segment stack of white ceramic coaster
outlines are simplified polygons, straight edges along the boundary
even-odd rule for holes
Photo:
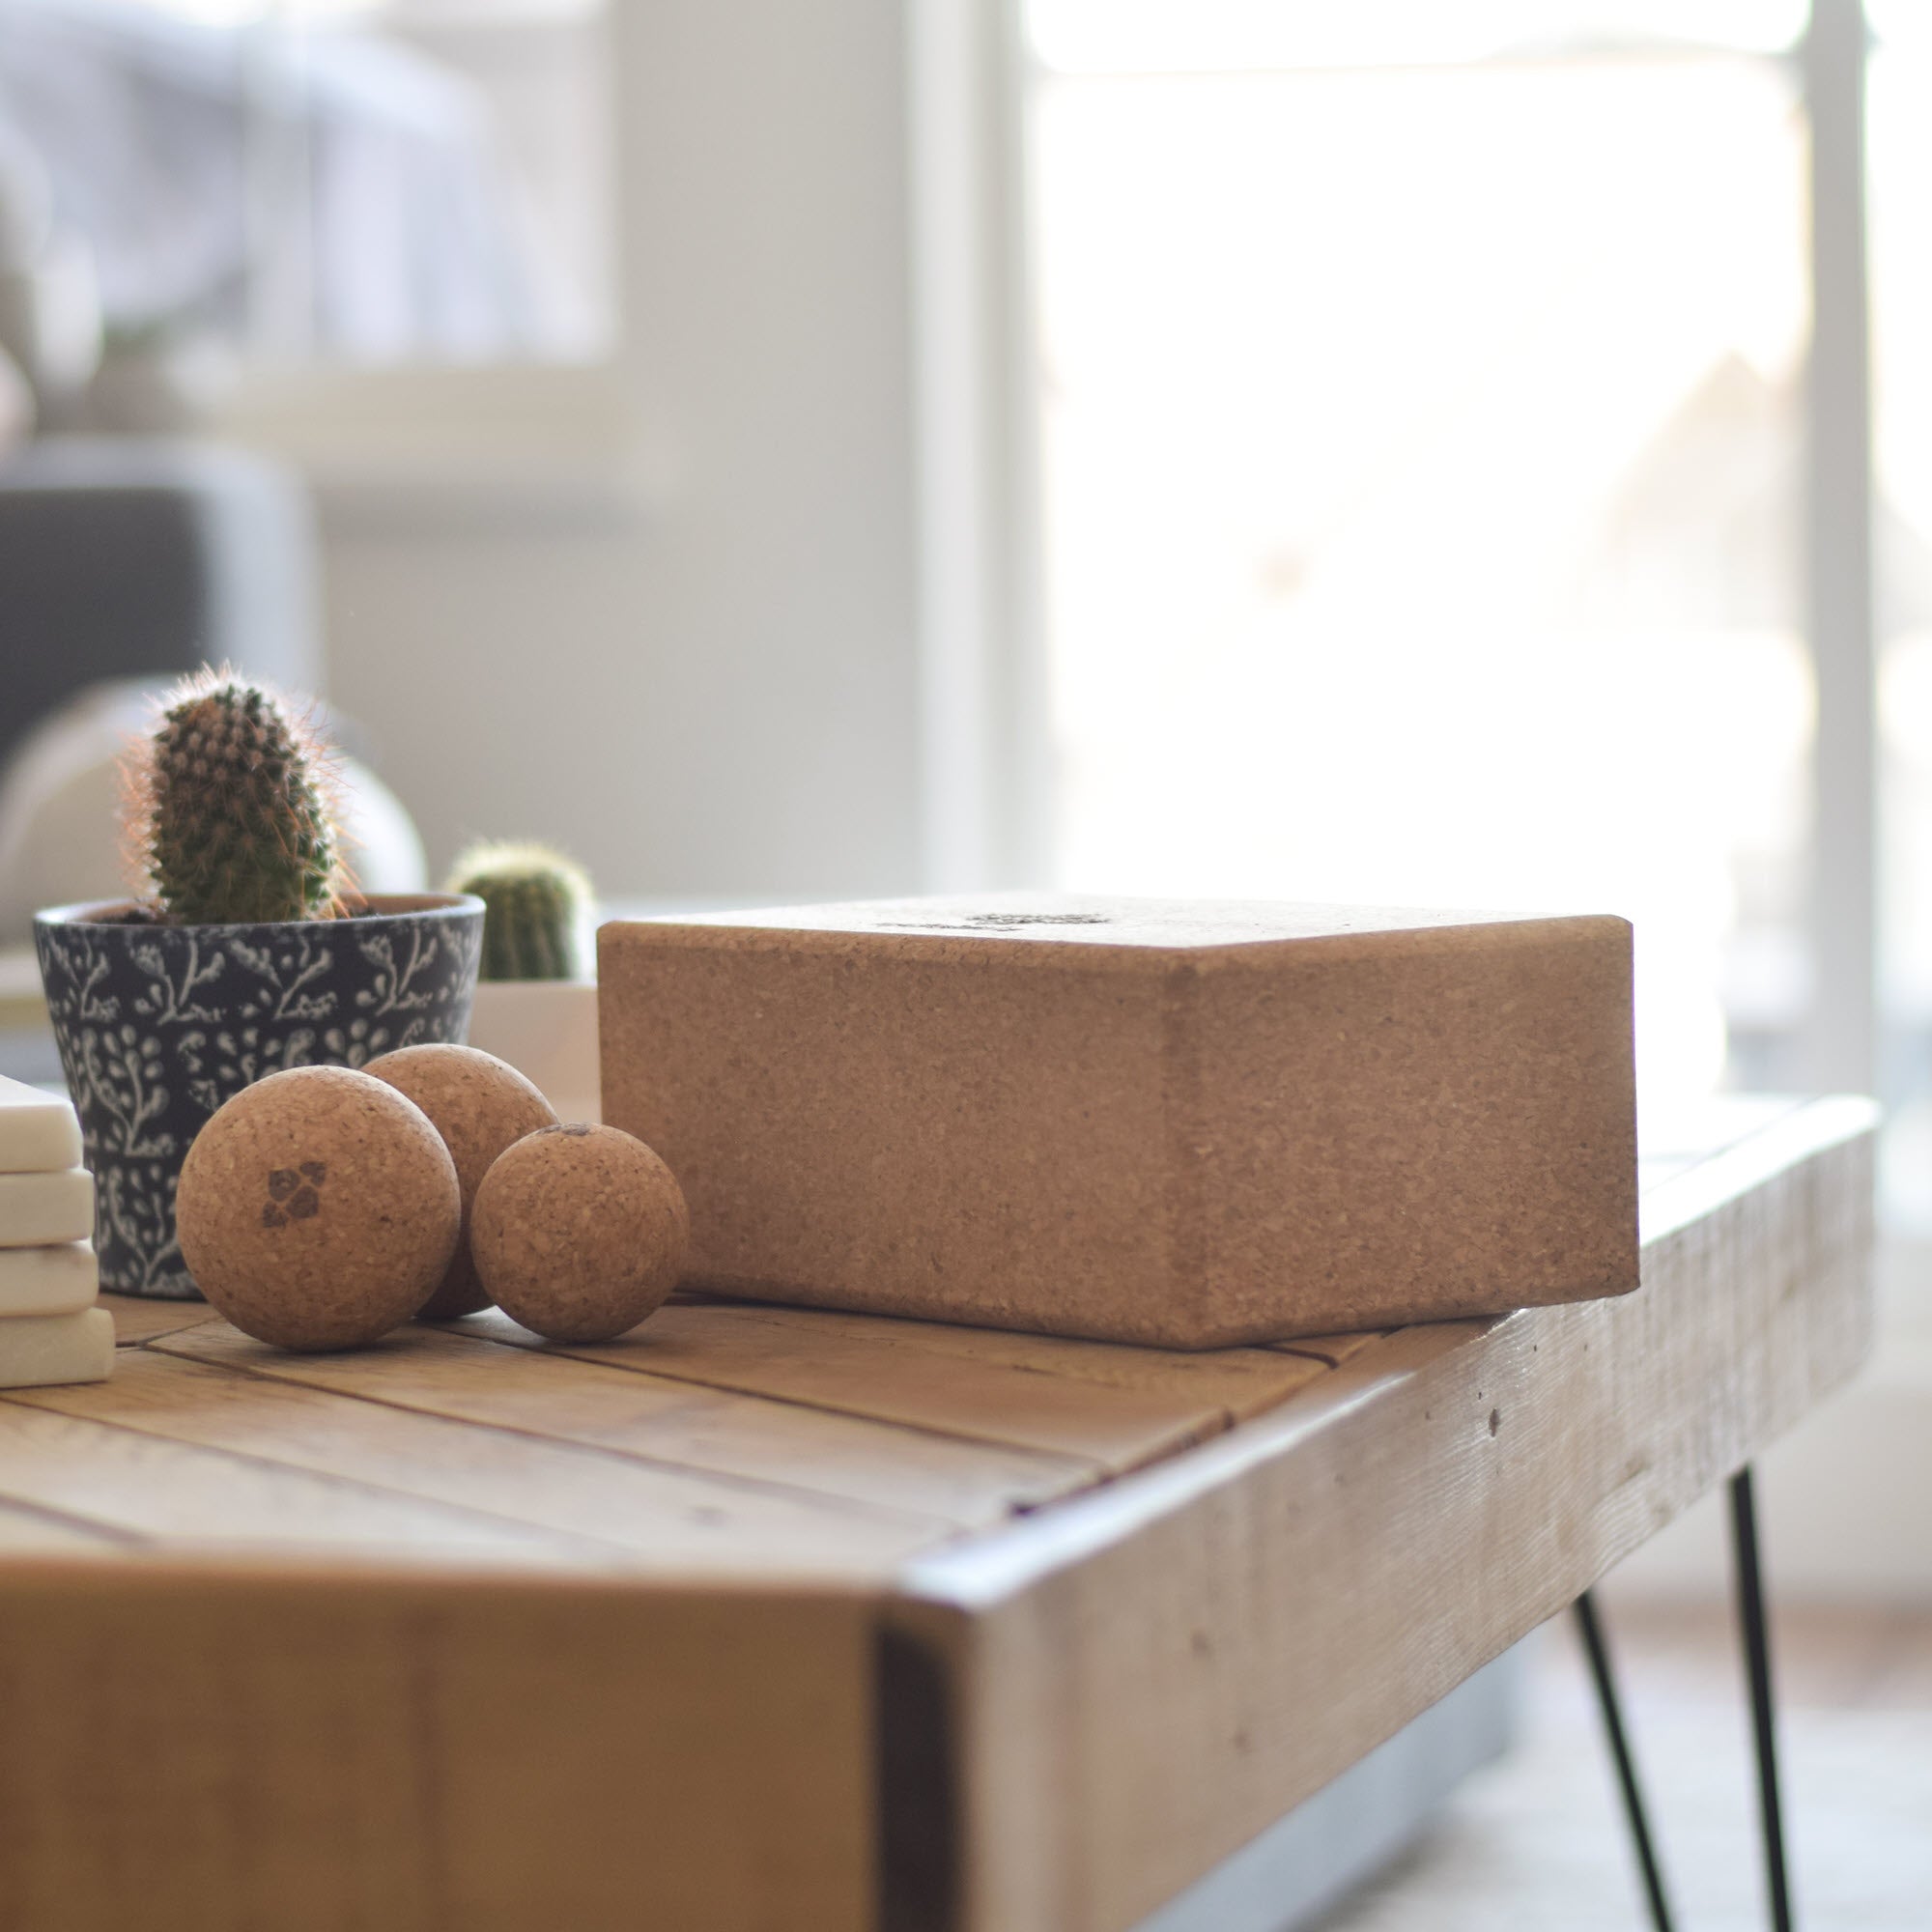
[[[98,1268],[93,1244],[93,1177],[81,1166],[82,1145],[73,1107],[38,1089],[0,1076],[0,1388],[100,1380],[111,1373],[115,1341],[112,1317],[97,1305]]]

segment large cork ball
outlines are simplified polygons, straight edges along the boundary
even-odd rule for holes
[[[511,1147],[494,1163],[476,1195],[471,1223],[472,1253],[481,1281],[494,1301],[519,1322],[553,1341],[588,1342],[611,1339],[639,1324],[664,1301],[679,1278],[689,1241],[689,1214],[681,1188],[666,1164],[642,1142],[611,1126],[569,1124],[539,1129]]]
[[[307,1066],[274,1074],[238,1093],[206,1122],[190,1148],[178,1183],[178,1226],[184,1259],[206,1298],[238,1328],[274,1346],[300,1350],[338,1350],[372,1342],[412,1316],[445,1273],[461,1232],[461,1194],[453,1159],[427,1115],[395,1088],[347,1067]]]
[[[368,1062],[365,1071],[415,1101],[440,1134],[454,1161],[462,1198],[463,1226],[456,1252],[442,1279],[419,1313],[424,1320],[450,1319],[486,1307],[488,1299],[470,1256],[469,1226],[475,1193],[496,1158],[518,1140],[540,1127],[556,1124],[557,1116],[537,1087],[509,1064],[482,1050],[456,1044],[432,1043],[402,1048]]]

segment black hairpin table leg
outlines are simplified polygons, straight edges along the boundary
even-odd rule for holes
[[[1630,1750],[1614,1678],[1591,1592],[1585,1591],[1574,1605],[1593,1677],[1606,1734],[1617,1771],[1628,1823],[1637,1855],[1655,1932],[1672,1932],[1673,1924],[1633,1756]]]
[[[1729,1482],[1739,1612],[1747,1662],[1758,1776],[1762,1837],[1774,1932],[1794,1932],[1783,1836],[1766,1613],[1758,1548],[1751,1467],[1747,1464]],[[1672,1922],[1641,1792],[1627,1737],[1614,1677],[1591,1593],[1586,1590],[1574,1605],[1594,1681],[1656,1932],[1671,1932]]]
[[[1793,1923],[1784,1848],[1775,1733],[1775,1709],[1771,1678],[1766,1616],[1758,1552],[1751,1467],[1747,1464],[1731,1480],[1730,1494],[1737,1588],[1749,1685],[1758,1773],[1760,1808],[1766,1872],[1775,1932],[1792,1932]]]

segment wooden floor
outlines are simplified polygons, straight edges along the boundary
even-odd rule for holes
[[[1775,1611],[1776,1666],[1798,1922],[1808,1932],[1925,1932],[1932,1924],[1932,1611],[1790,1607]],[[1567,1620],[1547,1627],[1535,1641],[1522,1743],[1502,1764],[1469,1781],[1433,1830],[1392,1870],[1321,1921],[1320,1932],[1632,1932],[1647,1925],[1580,1657]],[[1683,1932],[1760,1932],[1764,1925],[1746,1705],[1731,1624],[1724,1609],[1611,1605],[1605,1611],[1639,1762],[1662,1844],[1667,1881]]]

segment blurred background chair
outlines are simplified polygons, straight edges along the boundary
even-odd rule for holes
[[[291,473],[264,458],[211,444],[142,439],[54,438],[28,444],[0,468],[0,582],[6,585],[6,651],[0,657],[0,759],[6,758],[33,726],[86,685],[104,679],[169,676],[223,660],[291,689],[318,690],[324,683],[314,528],[307,494]]]

